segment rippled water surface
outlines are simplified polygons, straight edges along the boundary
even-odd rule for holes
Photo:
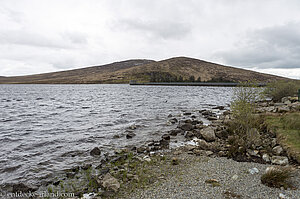
[[[27,181],[33,183],[47,178],[55,172],[86,162],[98,161],[89,156],[89,151],[96,146],[100,147],[102,151],[109,151],[113,148],[136,145],[160,136],[159,131],[166,131],[171,127],[166,124],[166,119],[169,114],[177,114],[183,111],[206,109],[218,105],[226,105],[230,103],[233,88],[215,87],[136,86],[122,85],[0,85],[0,183],[17,182]],[[137,136],[132,139],[128,140],[123,136],[126,129],[133,124],[138,125]],[[121,135],[119,139],[113,139],[114,135]]]

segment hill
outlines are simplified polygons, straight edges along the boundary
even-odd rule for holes
[[[276,80],[287,79],[282,77],[252,71],[228,66],[221,65],[196,59],[184,57],[176,57],[160,61],[146,60],[140,59],[117,62],[100,66],[95,66],[79,69],[34,75],[10,77],[0,77],[0,83],[22,83],[29,84],[27,83],[56,84],[72,84],[95,83],[127,83],[131,80],[136,80],[140,82],[185,81],[199,81],[222,82],[234,82],[250,80],[254,80],[260,82],[268,82]]]

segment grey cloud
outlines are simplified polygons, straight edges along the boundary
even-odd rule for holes
[[[300,56],[299,52],[300,48],[300,23],[294,23],[296,22],[277,26],[269,27],[247,33],[246,38],[242,38],[245,42],[236,46],[236,48],[231,50],[223,51],[215,53],[216,56],[224,60],[227,64],[243,66],[249,67],[266,68],[300,68]]]
[[[112,27],[114,30],[139,31],[151,37],[157,37],[163,39],[179,39],[183,38],[188,35],[191,31],[192,30],[192,26],[188,23],[181,22],[167,21],[149,21],[128,19],[124,19],[113,23]]]
[[[54,48],[64,49],[75,48],[79,43],[79,45],[84,44],[87,42],[84,36],[80,34],[76,33],[68,33],[58,34],[52,35],[52,33],[39,33],[26,30],[13,30],[9,31],[1,31],[0,34],[0,43],[5,44],[12,44],[23,45],[39,47]]]

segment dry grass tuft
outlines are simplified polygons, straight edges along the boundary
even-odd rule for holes
[[[293,176],[291,168],[287,167],[282,168],[280,167],[269,167],[271,168],[267,169],[266,173],[261,176],[261,180],[262,184],[265,184],[266,186],[278,188],[282,187],[286,189],[289,188],[293,188],[292,182],[291,181],[291,177]]]

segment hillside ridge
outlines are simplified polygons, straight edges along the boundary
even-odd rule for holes
[[[4,77],[0,76],[0,83],[3,84],[84,84],[107,83],[127,83],[131,80],[135,80],[141,82],[184,82],[188,81],[207,82],[235,82],[251,80],[261,82],[268,82],[278,80],[289,79],[282,77],[229,66],[226,66],[193,58],[185,57],[175,57],[159,61],[143,59],[134,59],[115,62],[108,64],[101,65],[63,71],[24,76]]]

